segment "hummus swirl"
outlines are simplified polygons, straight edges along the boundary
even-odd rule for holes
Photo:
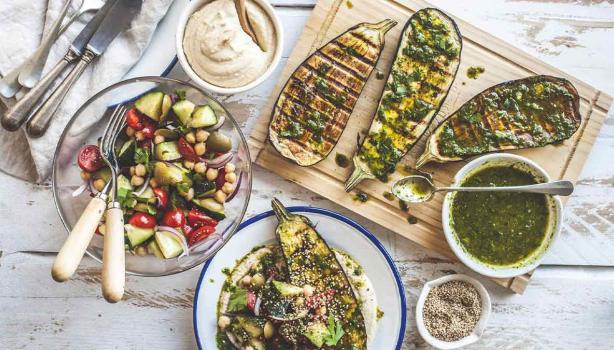
[[[257,37],[264,41],[267,51],[263,52],[259,46],[241,28],[233,0],[217,0],[208,3],[190,17],[185,29],[183,41],[184,52],[188,62],[197,75],[211,84],[223,87],[231,88],[244,86],[252,82],[262,75],[272,63],[275,51],[277,37],[271,19],[261,7],[248,0],[246,6],[251,25]]]

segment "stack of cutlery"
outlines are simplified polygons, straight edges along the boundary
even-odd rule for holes
[[[38,81],[50,47],[57,36],[64,29],[84,10],[93,8],[101,0],[84,0],[80,10],[68,20],[64,27],[60,26],[70,4],[70,0],[63,6],[58,18],[38,49],[30,59],[5,76],[0,82],[0,93],[6,97],[14,95],[19,89],[19,84],[24,87],[32,87],[20,100],[8,109],[0,119],[0,124],[7,130],[16,132],[25,122],[28,135],[34,138],[43,136],[62,101],[73,85],[79,78],[89,63],[101,55],[118,34],[128,27],[131,21],[140,10],[143,0],[107,0],[87,24],[73,41],[64,57]],[[54,82],[69,65],[74,65],[73,69],[52,91],[43,102],[39,104]]]

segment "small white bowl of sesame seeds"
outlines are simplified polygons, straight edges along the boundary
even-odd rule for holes
[[[433,347],[440,349],[456,349],[477,342],[485,329],[491,310],[491,302],[488,292],[480,282],[468,276],[461,274],[452,274],[428,282],[424,285],[416,306],[416,319],[418,331],[424,340]]]

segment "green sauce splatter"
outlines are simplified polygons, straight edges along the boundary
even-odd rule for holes
[[[479,75],[480,75],[485,72],[485,68],[480,66],[472,66],[467,69],[467,77],[469,77],[471,79],[478,79]]]

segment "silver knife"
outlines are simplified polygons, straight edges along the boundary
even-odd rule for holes
[[[96,14],[86,25],[73,41],[68,51],[62,59],[30,90],[15,104],[5,112],[0,121],[3,127],[9,131],[16,131],[23,123],[50,86],[65,69],[69,65],[77,60],[83,53],[87,44],[94,33],[98,28],[110,9],[117,0],[107,0],[103,6],[98,10]]]
[[[72,86],[78,79],[90,62],[102,54],[119,33],[128,27],[133,18],[137,15],[140,10],[143,0],[116,0],[107,14],[104,18],[95,32],[91,37],[76,65],[65,79],[43,103],[27,123],[26,130],[29,135],[34,138],[42,136],[47,129],[52,118],[56,112],[60,104]]]

